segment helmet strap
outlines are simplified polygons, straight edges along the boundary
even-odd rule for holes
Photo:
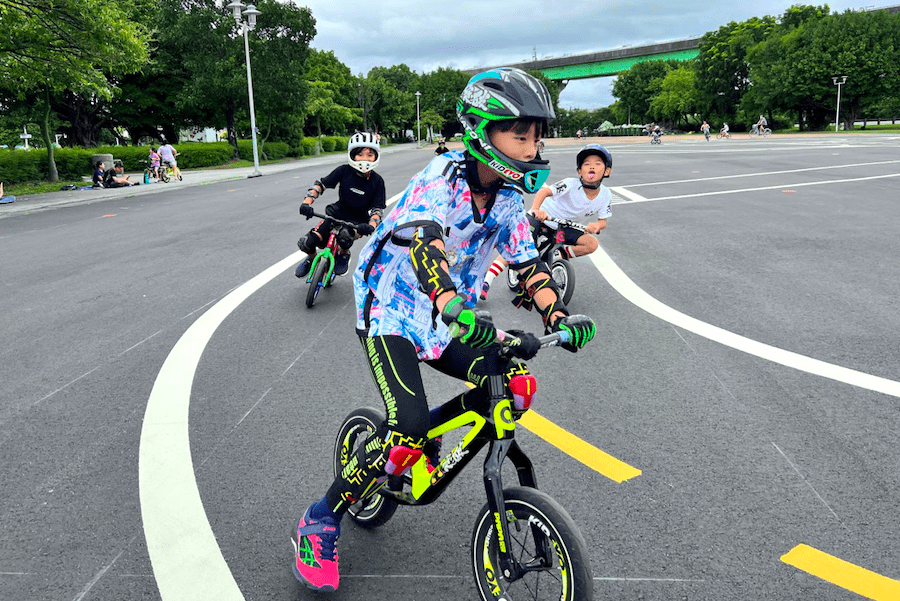
[[[605,176],[601,176],[600,180],[597,181],[596,184],[590,184],[585,181],[584,178],[580,178],[581,183],[584,188],[595,190],[594,189],[599,189]]]

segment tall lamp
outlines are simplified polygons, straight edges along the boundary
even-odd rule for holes
[[[835,132],[838,133],[839,121],[839,115],[841,92],[841,86],[846,83],[849,76],[843,75],[841,76],[834,76],[832,77],[834,85],[836,85],[838,89],[837,96],[836,114],[835,123]]]
[[[254,160],[254,171],[249,177],[258,177],[262,175],[259,169],[259,165],[257,141],[257,131],[255,119],[255,114],[251,67],[249,51],[248,30],[255,30],[257,17],[261,14],[254,5],[245,5],[238,0],[234,0],[225,7],[231,10],[236,23],[242,30],[244,39],[246,69],[247,67],[248,90],[251,126],[253,154]],[[247,17],[246,22],[241,16]]]

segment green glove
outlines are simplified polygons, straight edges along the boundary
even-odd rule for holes
[[[486,311],[474,311],[465,305],[460,296],[456,296],[445,305],[441,315],[442,321],[449,326],[451,334],[455,337],[462,333],[459,341],[476,348],[485,348],[493,344],[497,336],[496,329],[493,324],[490,314]]]

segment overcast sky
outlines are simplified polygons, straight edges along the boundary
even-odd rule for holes
[[[518,0],[514,2],[498,2],[494,0],[458,0],[451,2],[434,2],[426,0],[296,0],[297,4],[308,6],[317,22],[317,34],[311,43],[315,49],[332,51],[356,75],[365,74],[374,66],[390,66],[403,63],[420,74],[446,67],[464,70],[574,54],[589,53],[700,36],[732,21],[743,21],[754,16],[781,15],[792,4],[830,5],[832,12],[899,5],[900,0],[835,0],[828,2],[811,0],[742,2],[711,0],[686,0],[670,3],[641,0],[596,0],[590,1]],[[614,102],[611,92],[613,77],[572,81],[561,94],[560,107],[596,109]]]

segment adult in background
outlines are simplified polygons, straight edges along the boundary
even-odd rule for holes
[[[124,173],[124,168],[121,162],[117,161],[112,168],[107,170],[104,175],[104,187],[111,188],[128,187],[134,185]]]
[[[158,152],[162,161],[171,164],[175,176],[180,181],[182,180],[182,176],[176,160],[178,153],[176,149],[172,145],[166,142],[158,148]]]

